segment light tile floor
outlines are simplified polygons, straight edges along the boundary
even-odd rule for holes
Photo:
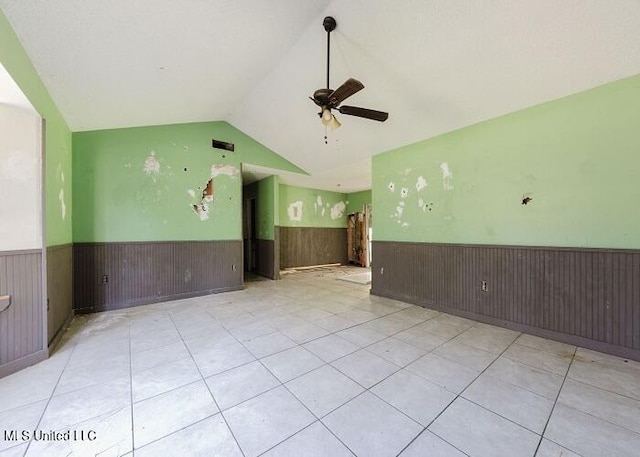
[[[637,456],[640,448],[640,363],[634,362],[370,295],[368,286],[335,279],[354,270],[344,267],[291,274],[278,281],[252,281],[243,291],[151,305],[76,318],[56,352],[47,361],[0,380],[0,429],[93,432],[94,440],[58,441],[12,441],[0,435],[0,456],[246,456],[477,456]]]

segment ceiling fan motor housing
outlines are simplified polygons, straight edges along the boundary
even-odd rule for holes
[[[321,88],[321,89],[316,90],[313,95],[313,99],[316,101],[319,106],[327,106],[329,103],[329,96],[333,91],[330,89],[325,88]]]

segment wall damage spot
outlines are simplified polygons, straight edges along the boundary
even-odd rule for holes
[[[395,190],[395,183],[393,182],[389,182],[387,188],[388,186],[388,189],[392,192],[396,191]]]
[[[323,201],[321,196],[319,194],[316,198],[316,200],[314,203],[314,209],[317,215],[319,209],[321,209],[321,212],[323,216],[324,214]]]
[[[192,207],[193,211],[199,216],[201,221],[206,221],[209,217],[208,210],[209,210],[208,206],[205,202],[201,204],[193,204]]]
[[[446,190],[452,190],[453,188],[452,181],[453,175],[449,168],[448,162],[445,162],[441,163],[440,167],[442,174],[443,184],[443,188]]]
[[[214,198],[214,189],[213,178],[212,178],[208,180],[206,185],[202,192],[202,201],[205,202],[212,202]]]
[[[407,197],[409,193],[409,189],[405,187],[403,187],[400,192],[400,194],[401,198],[405,198]]]
[[[155,152],[151,151],[149,156],[146,158],[143,169],[146,175],[150,176],[151,175],[158,175],[160,172],[160,167],[161,169],[160,163],[155,156]]]
[[[226,175],[231,177],[235,177],[239,172],[238,168],[234,166],[226,164],[214,164],[211,168],[211,177],[214,178],[221,175]]]
[[[288,216],[290,221],[301,221],[303,212],[303,201],[296,201],[289,204],[287,211]]]
[[[214,201],[214,189],[213,178],[210,178],[207,182],[204,188],[198,188],[202,191],[200,203],[190,205],[194,213],[198,215],[201,221],[206,221],[209,217],[209,204]],[[196,192],[190,188],[187,192],[193,199],[196,195]]]
[[[66,216],[66,205],[64,199],[64,189],[61,188],[58,195],[58,198],[60,202],[61,214],[62,219],[65,220]]]
[[[426,180],[423,176],[419,176],[417,179],[415,187],[418,192],[422,191],[428,184]]]
[[[528,203],[532,201],[533,197],[529,194],[524,194],[522,198],[521,204],[523,205],[527,205]]]
[[[423,211],[432,211],[432,210],[434,203],[432,202],[428,202],[430,203],[425,203],[423,207]]]
[[[341,201],[337,203],[331,208],[331,218],[335,220],[343,216],[344,213],[346,209],[346,204],[342,201]]]

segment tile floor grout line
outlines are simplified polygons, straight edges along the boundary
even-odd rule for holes
[[[321,421],[321,420],[316,418],[316,420],[302,429],[297,432],[293,435],[280,442],[266,450],[258,455],[257,457],[261,457],[289,439],[298,434],[309,428],[315,424],[318,423],[323,427],[329,431],[331,434],[331,432]],[[347,449],[351,452],[351,451],[348,447]],[[354,456],[356,455],[352,453]]]
[[[564,450],[566,450],[571,453],[576,455],[578,457],[590,457],[579,453],[566,447],[555,441],[548,438],[543,438],[555,444],[562,449],[561,451],[562,453],[557,457],[562,457],[564,456],[564,452],[562,452]],[[534,456],[535,457],[535,453]]]
[[[541,436],[541,433],[532,430],[526,426],[519,423],[514,420],[507,417],[498,412],[494,411],[483,405],[475,401],[460,395],[460,397],[468,402],[473,404],[505,420],[536,435]]]
[[[424,427],[422,431],[401,449],[397,455],[396,453],[396,457],[400,457],[402,453],[406,451],[420,436],[426,432],[428,432],[432,434],[458,451],[467,457],[471,457],[471,456],[454,445],[448,441],[428,429],[428,427]]]
[[[640,403],[640,398],[631,397],[631,396],[620,393],[612,390],[606,389],[600,386],[569,376],[566,377],[574,382],[577,382],[584,385],[615,395],[622,397],[626,399],[631,400],[634,402]],[[580,347],[577,348],[580,349]]]
[[[606,419],[595,415],[587,411],[582,410],[570,405],[560,402],[564,407],[571,409],[580,413],[591,417],[599,421],[607,423],[617,428],[624,430],[640,437],[640,431],[633,430],[624,425],[617,424]]]
[[[48,399],[46,404],[34,429],[37,430],[41,423],[52,399],[53,399],[55,390],[58,386],[63,375],[73,354],[77,345],[77,342],[71,350],[62,370],[61,371]],[[26,456],[33,441],[33,434],[30,439],[23,455]]]
[[[219,412],[207,416],[196,421],[190,424],[175,430],[168,434],[157,438],[145,444],[139,448],[134,451],[139,451],[151,445],[152,444],[174,435],[188,428],[205,421],[221,413]],[[130,453],[125,454],[127,457]],[[195,381],[198,382],[200,381]]]
[[[224,421],[226,426],[234,440],[243,457],[245,457],[244,451],[241,447],[233,431],[229,425],[226,418],[223,413],[210,388],[203,375],[201,370],[192,354],[190,349],[187,346],[177,326],[175,327],[178,332],[182,341],[190,355],[191,359],[199,373],[202,381],[207,389],[220,415]],[[175,322],[173,318],[169,312],[169,317],[175,326]],[[217,413],[214,414],[207,417],[214,417]]]
[[[561,393],[565,383],[574,360],[577,353],[577,346],[573,353],[573,355],[569,364],[562,382],[557,394],[552,408],[550,412],[544,427],[540,435],[540,439],[536,448],[535,454],[537,453],[544,438],[547,429]]]
[[[550,374],[560,377],[563,377],[567,375],[565,374],[566,375],[559,374],[556,372],[551,371],[547,369],[532,365],[523,361],[519,360],[512,359],[511,357],[505,356],[505,358],[513,362],[515,362],[524,365],[537,371],[541,371]],[[540,352],[545,352],[541,350],[540,350]]]

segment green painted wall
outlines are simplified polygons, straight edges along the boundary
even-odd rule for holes
[[[73,170],[75,178],[73,200],[76,211],[73,228],[73,242],[91,242],[242,239],[241,221],[242,195],[240,171],[242,162],[296,172],[303,171],[224,121],[197,123],[82,132],[73,133]],[[211,138],[235,143],[235,152],[222,151],[211,147]],[[202,198],[209,179],[213,179],[214,195],[212,201]]]
[[[72,203],[71,199],[72,177],[72,146],[71,134],[67,125],[46,89],[3,12],[0,9],[0,61],[39,113],[46,121],[45,191],[46,219],[46,241],[48,246],[70,243],[72,239]]]
[[[279,185],[277,176],[271,176],[257,182],[258,202],[257,208],[258,214],[258,231],[257,238],[265,240],[274,240],[274,228],[276,224],[276,215],[278,212],[278,202],[276,198],[277,189]]]
[[[280,225],[288,227],[346,227],[346,206],[347,194],[285,185],[281,184],[279,190],[279,201]]]
[[[640,194],[638,181],[640,163],[640,75],[588,91],[533,107],[425,141],[378,155],[373,158],[373,200],[376,240],[583,247],[640,248],[640,214],[637,210]],[[532,199],[526,206],[521,203],[526,196]]]
[[[356,192],[347,194],[347,214],[351,214],[357,212],[364,212],[364,206],[372,203],[372,194],[371,190],[366,190],[364,191]]]
[[[264,240],[274,240],[274,234],[276,222],[278,203],[277,197],[278,183],[278,176],[270,176],[263,179],[244,186],[243,190],[245,201],[255,197],[256,201],[257,225],[257,238]],[[243,237],[248,235],[246,230]]]

